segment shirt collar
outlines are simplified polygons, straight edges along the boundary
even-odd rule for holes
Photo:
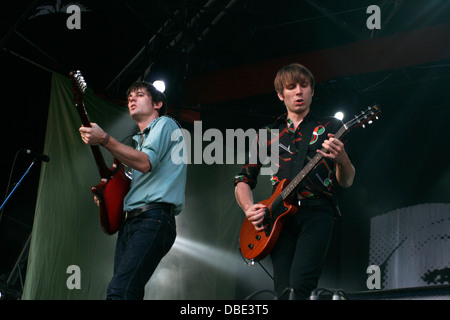
[[[287,118],[287,113],[285,113],[281,115],[276,119],[276,124],[278,125],[282,124],[286,124],[287,127],[293,127],[293,123],[291,119]],[[308,113],[305,117],[302,122],[302,124],[308,122],[309,120],[313,118],[313,117],[309,111]]]
[[[149,133],[151,129],[157,122],[160,118],[161,117],[156,117],[158,118],[153,119],[149,125],[141,132],[140,132],[138,128],[138,132],[133,136],[133,140],[137,141],[139,143],[143,137]]]
[[[155,122],[159,121],[160,117],[156,117],[158,118],[153,119],[151,122],[142,132],[138,131],[136,134],[136,136],[148,134],[149,130],[150,132],[151,127],[152,127],[157,123]]]

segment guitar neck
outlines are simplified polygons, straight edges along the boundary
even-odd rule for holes
[[[284,200],[290,197],[296,188],[303,180],[314,168],[322,159],[323,157],[321,154],[317,153],[292,181],[286,186],[281,193],[282,200]],[[334,138],[341,139],[344,134],[348,131],[347,127],[344,125],[335,133]],[[326,148],[322,148],[321,151],[326,152]]]
[[[93,145],[95,146],[91,146],[91,149],[97,166],[99,171],[100,176],[104,179],[108,179],[111,175],[111,173],[105,162],[99,146],[97,145]]]
[[[99,173],[101,177],[101,178],[106,179],[110,177],[111,173],[105,162],[99,146],[94,144],[91,148]],[[88,117],[87,113],[82,103],[76,103],[75,105],[81,118],[82,124],[85,127],[91,127],[90,121]]]
[[[355,116],[355,118],[351,120],[346,123],[334,134],[334,138],[341,139],[345,133],[347,133],[350,129],[355,128],[362,126],[364,127],[364,124],[368,122],[370,124],[372,119],[377,116],[380,112],[378,105],[375,105],[360,113],[360,115]],[[291,196],[295,189],[301,182],[320,161],[324,157],[318,152],[311,160],[300,172],[283,190],[281,194],[282,199],[284,200]],[[328,151],[324,148],[320,149],[325,153]]]

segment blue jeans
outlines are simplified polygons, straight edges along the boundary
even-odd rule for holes
[[[334,226],[334,209],[328,205],[323,207],[307,208],[300,207],[297,213],[286,220],[277,242],[270,255],[272,260],[274,276],[274,289],[280,299],[290,299],[301,300],[308,299],[311,293],[317,286],[330,242]],[[288,289],[293,289],[291,296]]]
[[[156,208],[144,212],[138,216],[126,220],[126,221],[119,231],[116,246],[114,262],[114,272],[113,277],[108,286],[107,295],[107,300],[143,300],[145,292],[145,286],[154,272],[161,260],[168,252],[175,242],[176,234],[176,229],[175,218],[171,212],[162,208]]]

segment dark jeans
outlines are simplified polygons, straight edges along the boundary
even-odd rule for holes
[[[276,244],[270,255],[272,260],[274,277],[274,289],[280,299],[292,299],[303,300],[308,299],[311,293],[317,286],[331,238],[334,224],[334,211],[332,207],[326,206],[320,207],[300,208],[294,216],[287,218]],[[289,289],[293,289],[294,294],[290,294]]]
[[[146,283],[147,283],[161,260],[167,253],[174,243],[176,236],[176,229],[175,218],[171,212],[165,209],[160,208],[156,208],[144,212],[138,216],[128,219],[119,231],[117,241],[114,262],[114,274],[107,290],[107,300],[142,300],[144,297]]]

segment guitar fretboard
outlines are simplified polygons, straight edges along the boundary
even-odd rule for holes
[[[321,154],[317,153],[291,182],[285,188],[281,193],[282,199],[284,200],[290,197],[296,188],[303,180],[314,168],[322,159],[323,157]],[[344,134],[348,131],[346,125],[343,125],[336,133],[334,137],[340,140]],[[321,151],[326,152],[326,148],[322,148]]]

